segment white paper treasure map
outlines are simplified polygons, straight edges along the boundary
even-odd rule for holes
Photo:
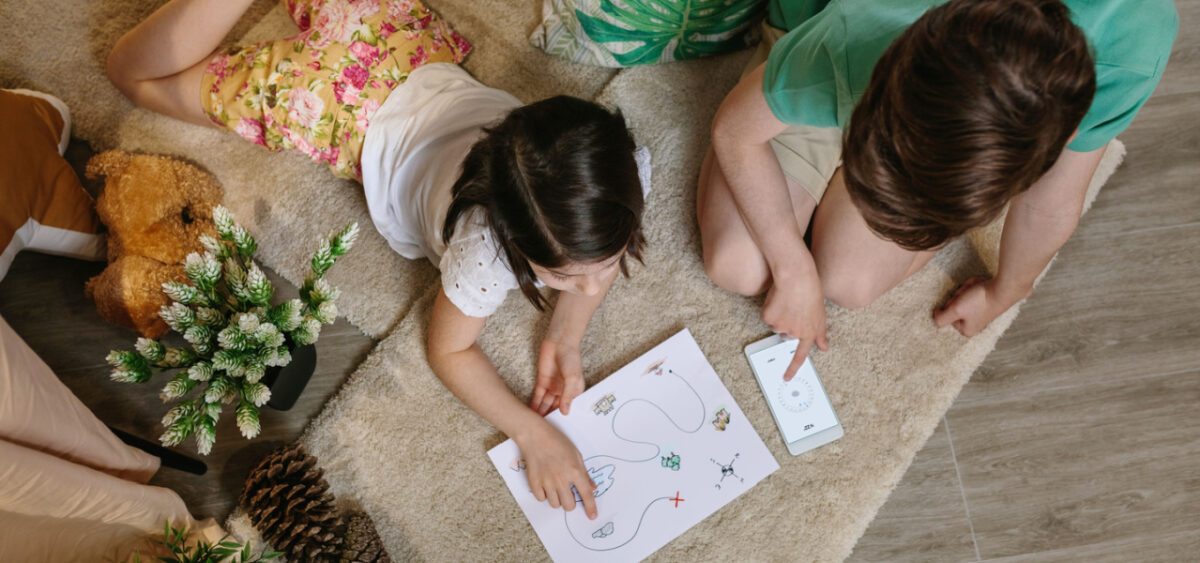
[[[580,451],[596,486],[597,520],[588,520],[581,505],[570,513],[539,502],[532,496],[518,448],[510,439],[487,452],[554,561],[634,561],[645,558],[774,472],[779,466],[714,371],[686,328],[582,394],[573,402],[570,417],[555,411],[546,420],[565,433]]]

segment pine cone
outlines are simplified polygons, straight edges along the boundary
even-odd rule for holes
[[[291,561],[335,562],[342,545],[344,524],[316,460],[296,443],[276,450],[265,458],[251,471],[239,502],[255,526],[273,548],[284,553]]]
[[[392,563],[390,557],[386,551],[378,535],[373,522],[369,516],[362,512],[355,511],[348,514],[345,519],[346,523],[345,540],[341,557],[341,563]]]

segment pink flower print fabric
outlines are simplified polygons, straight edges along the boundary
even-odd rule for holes
[[[284,6],[301,31],[294,37],[234,48],[211,59],[202,82],[201,101],[205,112],[215,124],[231,129],[244,139],[274,151],[295,150],[329,166],[337,176],[361,180],[360,154],[370,120],[388,95],[413,69],[431,62],[461,63],[472,46],[418,0],[284,0]]]

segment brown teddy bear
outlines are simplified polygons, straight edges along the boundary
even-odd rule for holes
[[[198,239],[201,234],[215,235],[211,209],[221,201],[222,189],[211,175],[189,164],[164,156],[134,155],[119,151],[109,151],[94,156],[87,164],[88,178],[105,177],[105,185],[97,200],[96,209],[100,219],[108,228],[108,268],[86,283],[86,294],[95,301],[100,316],[110,322],[132,328],[148,338],[159,338],[169,329],[158,316],[159,309],[171,301],[162,291],[162,284],[170,280],[186,281],[183,263],[188,253],[204,251]]]

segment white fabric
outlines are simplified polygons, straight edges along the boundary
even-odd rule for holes
[[[522,102],[506,92],[482,85],[456,64],[432,63],[417,68],[387,98],[372,118],[366,134],[361,159],[364,189],[372,221],[394,250],[409,259],[425,257],[437,265],[445,248],[441,235],[443,222],[451,199],[451,189],[460,173],[461,164],[469,149],[480,136],[482,127],[497,122]]]
[[[491,315],[503,302],[509,290],[520,288],[518,282],[484,218],[483,210],[477,208],[460,218],[450,242],[441,259],[439,266],[444,291],[451,302],[464,314],[475,317],[485,317]],[[638,147],[634,154],[644,198],[648,194],[651,183],[650,153],[646,147]],[[540,288],[544,285],[539,279],[535,285]]]
[[[127,561],[134,551],[141,552],[141,561],[156,561],[160,554],[147,539],[162,532],[165,521],[177,528],[187,527],[190,545],[201,540],[213,543],[225,533],[213,519],[195,520],[178,494],[169,489],[128,481],[58,457],[0,439],[0,561],[19,562],[89,563],[104,561]]]
[[[9,442],[40,450],[76,464],[81,464],[126,480],[146,483],[159,468],[159,459],[121,442],[59,379],[47,365],[0,316],[0,442]]]
[[[66,562],[125,561],[133,549],[141,550],[143,561],[155,560],[155,555],[166,555],[138,542],[160,532],[166,520],[176,527],[187,526],[198,540],[217,541],[224,533],[211,518],[199,523],[190,516],[180,496],[168,489],[144,485],[159,467],[159,459],[121,442],[59,379],[0,316],[0,562]]]
[[[92,261],[105,260],[107,250],[105,235],[86,233],[44,225],[30,217],[14,234],[8,245],[0,251],[0,279],[3,279],[16,256],[21,250],[31,250],[41,253]]]
[[[439,264],[444,292],[452,303],[464,314],[474,317],[485,317],[491,315],[503,302],[509,290],[518,289],[519,284],[485,220],[483,208],[476,207],[459,219],[453,235]],[[539,280],[538,287],[543,286]]]

